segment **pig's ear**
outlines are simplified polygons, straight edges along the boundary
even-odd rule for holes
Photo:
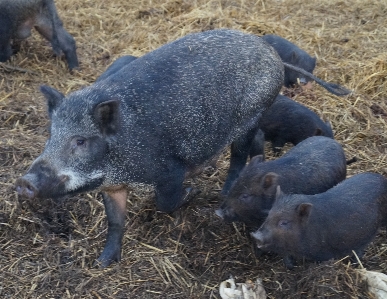
[[[258,164],[263,162],[264,160],[263,155],[257,155],[252,158],[251,159],[249,165],[251,164],[252,166],[256,166]]]
[[[40,86],[40,90],[43,94],[47,100],[47,106],[49,118],[51,119],[52,114],[55,110],[62,102],[65,97],[62,93],[51,87],[45,85],[41,85],[43,86]]]
[[[280,185],[277,185],[275,189],[275,194],[271,194],[275,196],[271,196],[266,200],[269,200],[271,203],[272,206],[278,199],[279,201],[279,198],[283,196],[283,192],[281,190]],[[268,213],[270,209],[266,211],[268,212],[266,213]],[[274,190],[274,187],[273,188]]]
[[[118,129],[119,125],[119,100],[109,100],[98,104],[94,109],[94,119],[102,134],[107,135],[111,135],[116,133]]]
[[[265,194],[269,196],[275,196],[277,187],[278,185],[278,176],[277,174],[273,172],[269,172],[262,178],[261,182],[261,186],[264,191]]]
[[[280,198],[283,194],[281,190],[280,185],[277,185],[275,197],[276,200]]]
[[[317,59],[316,57],[312,57],[313,65],[313,70],[315,68]]]
[[[294,51],[292,51],[291,54],[291,61],[293,65],[296,65],[299,59],[299,58],[298,54]]]
[[[315,131],[314,136],[321,136],[322,135],[322,131],[321,128],[317,128]]]
[[[309,218],[313,205],[309,203],[301,203],[297,208],[298,215],[302,221],[306,221]]]

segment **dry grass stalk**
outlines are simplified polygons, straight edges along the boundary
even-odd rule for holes
[[[220,201],[218,194],[225,178],[229,156],[227,152],[220,157],[217,166],[186,182],[202,191],[189,206],[170,215],[156,212],[151,190],[141,189],[131,191],[128,201],[128,214],[121,262],[103,270],[92,268],[103,246],[106,232],[106,221],[100,197],[95,193],[84,194],[59,202],[50,201],[28,202],[18,199],[12,188],[14,180],[23,173],[42,149],[48,134],[45,102],[38,90],[39,84],[49,84],[65,94],[92,83],[114,59],[126,54],[140,56],[166,43],[189,33],[223,27],[232,28],[255,34],[275,33],[288,39],[318,58],[315,74],[325,80],[340,83],[356,92],[341,99],[315,85],[309,90],[296,89],[283,91],[331,122],[337,139],[343,145],[348,158],[357,156],[359,161],[349,166],[348,175],[371,170],[386,175],[387,59],[387,29],[385,25],[386,3],[376,0],[311,1],[219,0],[159,0],[110,0],[64,0],[55,2],[67,30],[76,38],[81,69],[69,74],[64,59],[52,56],[52,48],[36,33],[22,44],[21,52],[0,68],[0,189],[0,298],[219,298],[218,285],[232,273],[240,280],[252,277],[262,277],[269,298],[373,298],[353,265],[346,260],[321,263],[305,262],[291,271],[285,269],[280,258],[271,254],[255,259],[248,229],[239,223],[232,225],[223,223],[213,214]],[[386,272],[387,249],[384,230],[368,248],[362,262],[368,270]],[[269,160],[274,158],[267,147]]]

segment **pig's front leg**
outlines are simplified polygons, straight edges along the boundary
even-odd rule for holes
[[[291,270],[293,269],[295,265],[295,261],[294,257],[290,256],[291,255],[288,255],[284,256],[283,260],[285,265],[287,269]]]
[[[124,230],[126,210],[127,191],[126,187],[118,190],[112,191],[102,192],[103,197],[103,201],[108,222],[108,229],[105,247],[97,262],[101,267],[106,267],[110,265],[114,261],[118,262],[121,258],[121,249],[122,241]]]

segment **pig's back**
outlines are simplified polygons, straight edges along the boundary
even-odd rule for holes
[[[279,184],[284,192],[288,194],[315,194],[323,192],[331,188],[346,178],[346,161],[344,152],[340,144],[333,139],[321,136],[315,136],[306,139],[294,147],[281,158],[268,162],[267,166],[267,170],[279,174]]]
[[[278,93],[283,81],[283,67],[280,59],[273,49],[256,36],[230,30],[215,30],[202,33],[189,35],[153,51],[134,61],[106,80],[97,84],[113,95],[119,95],[127,114],[131,114],[130,121],[126,121],[128,131],[132,130],[133,118],[137,121],[159,129],[161,138],[166,138],[178,156],[195,164],[212,156],[237,137],[242,135],[255,126],[262,113],[272,102]]]
[[[374,173],[363,173],[354,176],[346,180],[324,193],[312,196],[311,202],[314,206],[309,223],[311,228],[308,235],[311,240],[317,235],[321,234],[321,248],[310,248],[309,252],[314,252],[314,260],[326,260],[332,258],[340,258],[347,254],[352,254],[352,250],[362,250],[371,242],[381,224],[386,223],[387,180],[382,175]],[[314,242],[308,242],[310,245]]]

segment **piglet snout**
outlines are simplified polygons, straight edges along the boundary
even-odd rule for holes
[[[216,210],[215,209],[215,214],[221,218],[224,219],[224,211],[220,208]]]
[[[265,244],[263,243],[265,243],[263,234],[258,229],[256,232],[252,232],[251,235],[255,240],[256,242],[257,247],[260,248]]]

